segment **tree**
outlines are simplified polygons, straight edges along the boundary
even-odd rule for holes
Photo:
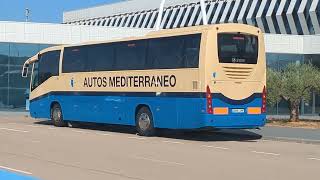
[[[317,68],[310,64],[290,64],[281,71],[275,71],[271,69],[268,69],[267,74],[267,91],[268,95],[267,97],[267,101],[269,105],[274,105],[282,99],[287,101],[290,112],[290,121],[299,121],[299,105],[301,104],[301,100],[303,99],[310,102],[310,95],[314,90],[319,92],[320,86],[320,72]]]

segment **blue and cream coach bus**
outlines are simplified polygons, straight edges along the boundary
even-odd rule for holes
[[[32,117],[52,119],[54,126],[65,126],[67,122],[89,122],[128,125],[136,126],[139,134],[148,136],[154,134],[156,128],[183,129],[194,129],[210,127],[217,128],[257,128],[263,126],[266,120],[266,66],[263,34],[260,29],[251,26],[238,24],[213,25],[183,28],[151,32],[145,36],[104,42],[52,47],[44,50],[28,60],[24,65],[22,74],[26,77],[28,66],[32,66],[30,102],[30,113]]]

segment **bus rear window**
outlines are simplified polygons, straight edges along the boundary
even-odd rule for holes
[[[218,50],[219,62],[222,63],[228,63],[249,64],[257,64],[258,52],[258,37],[253,35],[236,34],[226,33],[221,33],[219,34],[218,35]]]

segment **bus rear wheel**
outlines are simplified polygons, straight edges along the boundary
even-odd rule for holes
[[[51,119],[54,125],[54,126],[59,127],[64,127],[68,124],[63,120],[63,116],[62,112],[61,107],[59,104],[54,104],[51,109]]]
[[[149,108],[147,107],[141,107],[136,114],[136,128],[139,134],[139,135],[144,136],[154,136],[155,134],[155,130],[153,121],[153,117],[151,112]]]

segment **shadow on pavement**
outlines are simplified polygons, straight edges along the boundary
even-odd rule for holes
[[[159,129],[156,136],[160,137],[183,140],[200,141],[253,141],[261,139],[262,137],[261,135],[247,130],[234,129],[216,130],[179,130]],[[111,132],[129,134],[137,134],[135,127],[131,126],[115,125],[102,124],[92,123],[73,123],[73,128],[86,129],[91,130]],[[39,122],[35,122],[35,124],[42,125],[52,125],[52,121],[41,121]]]

